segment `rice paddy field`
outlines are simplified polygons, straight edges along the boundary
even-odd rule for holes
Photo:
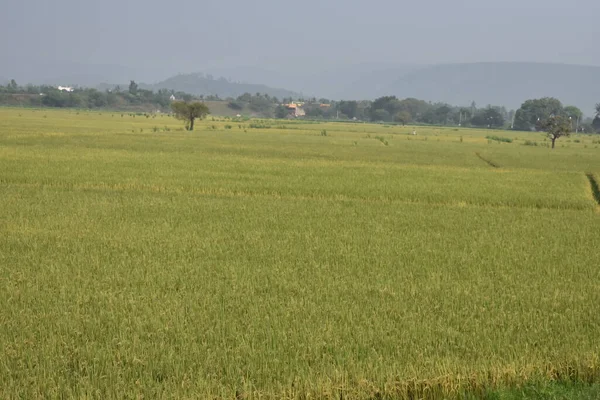
[[[197,124],[195,132],[182,131],[183,123],[169,117],[102,112],[0,109],[0,398],[179,399],[225,399],[520,398],[518,393],[545,398],[551,387],[573,387],[562,398],[598,398],[600,394],[600,136],[580,135],[560,139],[552,151],[541,133],[298,121],[241,121],[212,117]]]

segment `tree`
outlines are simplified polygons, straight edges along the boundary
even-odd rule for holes
[[[439,103],[432,106],[422,115],[421,120],[426,123],[431,124],[443,125],[447,124],[453,110],[450,106],[444,103]]]
[[[130,81],[129,89],[129,93],[134,96],[137,95],[138,89],[138,84],[133,80]]]
[[[555,149],[555,141],[559,138],[563,136],[569,136],[571,132],[571,127],[569,119],[563,116],[555,115],[539,121],[537,124],[537,128],[539,131],[543,131],[547,133],[552,142],[552,148]]]
[[[569,118],[571,125],[573,131],[577,132],[579,126],[579,122],[580,122],[583,116],[583,112],[578,108],[574,106],[565,106],[564,109],[564,113],[567,118]]]
[[[471,123],[476,126],[481,126],[493,128],[499,128],[503,126],[505,122],[504,114],[497,108],[490,106],[484,110],[479,112],[472,118]]]
[[[467,126],[470,125],[475,114],[472,114],[472,109],[469,107],[461,107],[454,113],[458,112],[458,124],[463,126]],[[454,117],[455,121],[457,119],[456,114]]]
[[[376,109],[371,111],[371,120],[374,121],[389,121],[390,117],[390,113],[387,110],[383,109]]]
[[[562,115],[564,112],[561,102],[554,98],[547,98],[527,100],[522,105],[517,111],[515,115],[514,129],[519,130],[530,131],[534,129],[539,121],[548,119],[551,115]]]
[[[600,132],[600,115],[597,115],[592,122],[592,127],[596,132]]]
[[[411,114],[407,111],[399,111],[394,117],[395,122],[398,122],[402,124],[402,125],[406,125],[408,123],[412,120],[412,118]]]
[[[206,104],[199,102],[188,103],[180,101],[176,101],[170,104],[177,119],[184,120],[186,124],[186,128],[191,132],[194,128],[194,123],[195,119],[202,119],[207,116],[210,112]]]
[[[275,110],[275,117],[281,119],[286,118],[289,114],[289,112],[286,107],[282,105],[278,105]]]
[[[600,103],[599,103],[595,105],[596,114],[594,119],[592,122],[592,126],[595,131],[600,132]]]
[[[272,114],[273,105],[270,100],[267,99],[259,93],[257,93],[256,96],[251,97],[249,105],[250,110],[255,111],[253,112],[261,113],[269,118]]]
[[[340,101],[337,106],[337,108],[341,113],[345,115],[349,118],[351,119],[356,117],[358,113],[358,102],[356,101]],[[324,104],[329,104],[327,103],[321,103]]]
[[[239,96],[238,95],[237,101],[242,102],[249,103],[252,99],[252,95],[249,93],[245,93]]]
[[[400,107],[400,101],[394,96],[383,96],[374,100],[371,106],[371,110],[370,115],[372,121],[389,121],[393,118],[390,118],[397,113]]]
[[[409,113],[411,117],[418,121],[432,107],[431,104],[424,101],[413,98],[407,98],[400,101],[398,105],[399,105],[399,111],[405,111]]]
[[[239,101],[231,101],[228,103],[228,107],[233,110],[237,110],[238,111],[243,110],[244,106],[244,103]]]
[[[565,106],[564,108],[564,112],[566,116],[571,118],[574,120],[580,119],[583,115],[583,112],[578,108],[574,106]]]

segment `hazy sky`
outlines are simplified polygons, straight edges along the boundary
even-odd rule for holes
[[[290,70],[317,71],[342,65],[364,63],[387,64],[420,64],[489,61],[532,61],[600,65],[600,26],[596,24],[600,9],[600,0],[508,0],[498,1],[476,0],[369,0],[298,0],[213,1],[191,0],[0,0],[3,18],[0,24],[0,77],[12,73],[11,68],[31,68],[46,63],[70,63],[119,65],[146,72],[157,71],[167,74],[243,65]]]

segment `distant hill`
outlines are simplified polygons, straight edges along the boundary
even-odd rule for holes
[[[350,64],[324,69],[320,71],[297,69],[266,69],[249,66],[235,66],[228,68],[212,69],[205,71],[216,76],[231,77],[235,80],[245,82],[259,82],[272,87],[285,87],[306,97],[312,97],[341,100],[372,99],[384,95],[389,84],[405,74],[423,67],[416,65],[392,65],[381,62],[371,62],[373,63]]]
[[[527,99],[549,96],[557,98],[566,105],[574,105],[580,108],[589,116],[592,112],[594,105],[600,101],[600,67],[557,64],[531,63],[518,63],[484,63],[439,65],[422,68],[403,75],[385,88],[385,94],[393,94],[399,97],[412,97],[437,102],[445,102],[456,105],[468,105],[474,100],[480,107],[488,104],[501,105],[516,109]]]
[[[266,94],[280,98],[287,97],[297,97],[298,94],[289,90],[270,87],[262,84],[239,83],[229,81],[225,78],[213,79],[207,77],[203,74],[197,73],[191,74],[181,74],[167,79],[158,83],[150,85],[140,84],[140,87],[153,90],[164,89],[179,91],[196,95],[217,95],[222,98],[231,97],[237,97],[245,93],[249,93],[253,94],[258,93]]]

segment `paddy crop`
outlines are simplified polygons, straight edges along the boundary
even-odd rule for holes
[[[514,141],[488,144],[489,131],[419,128],[416,137],[408,127],[355,124],[256,121],[239,129],[237,121],[210,119],[191,133],[178,130],[181,123],[169,117],[3,109],[0,117],[0,398],[372,398],[457,397],[532,385],[597,383],[600,379],[600,214],[593,184],[600,176],[600,149],[585,146],[593,137],[553,150],[521,144],[533,133],[492,133]]]

